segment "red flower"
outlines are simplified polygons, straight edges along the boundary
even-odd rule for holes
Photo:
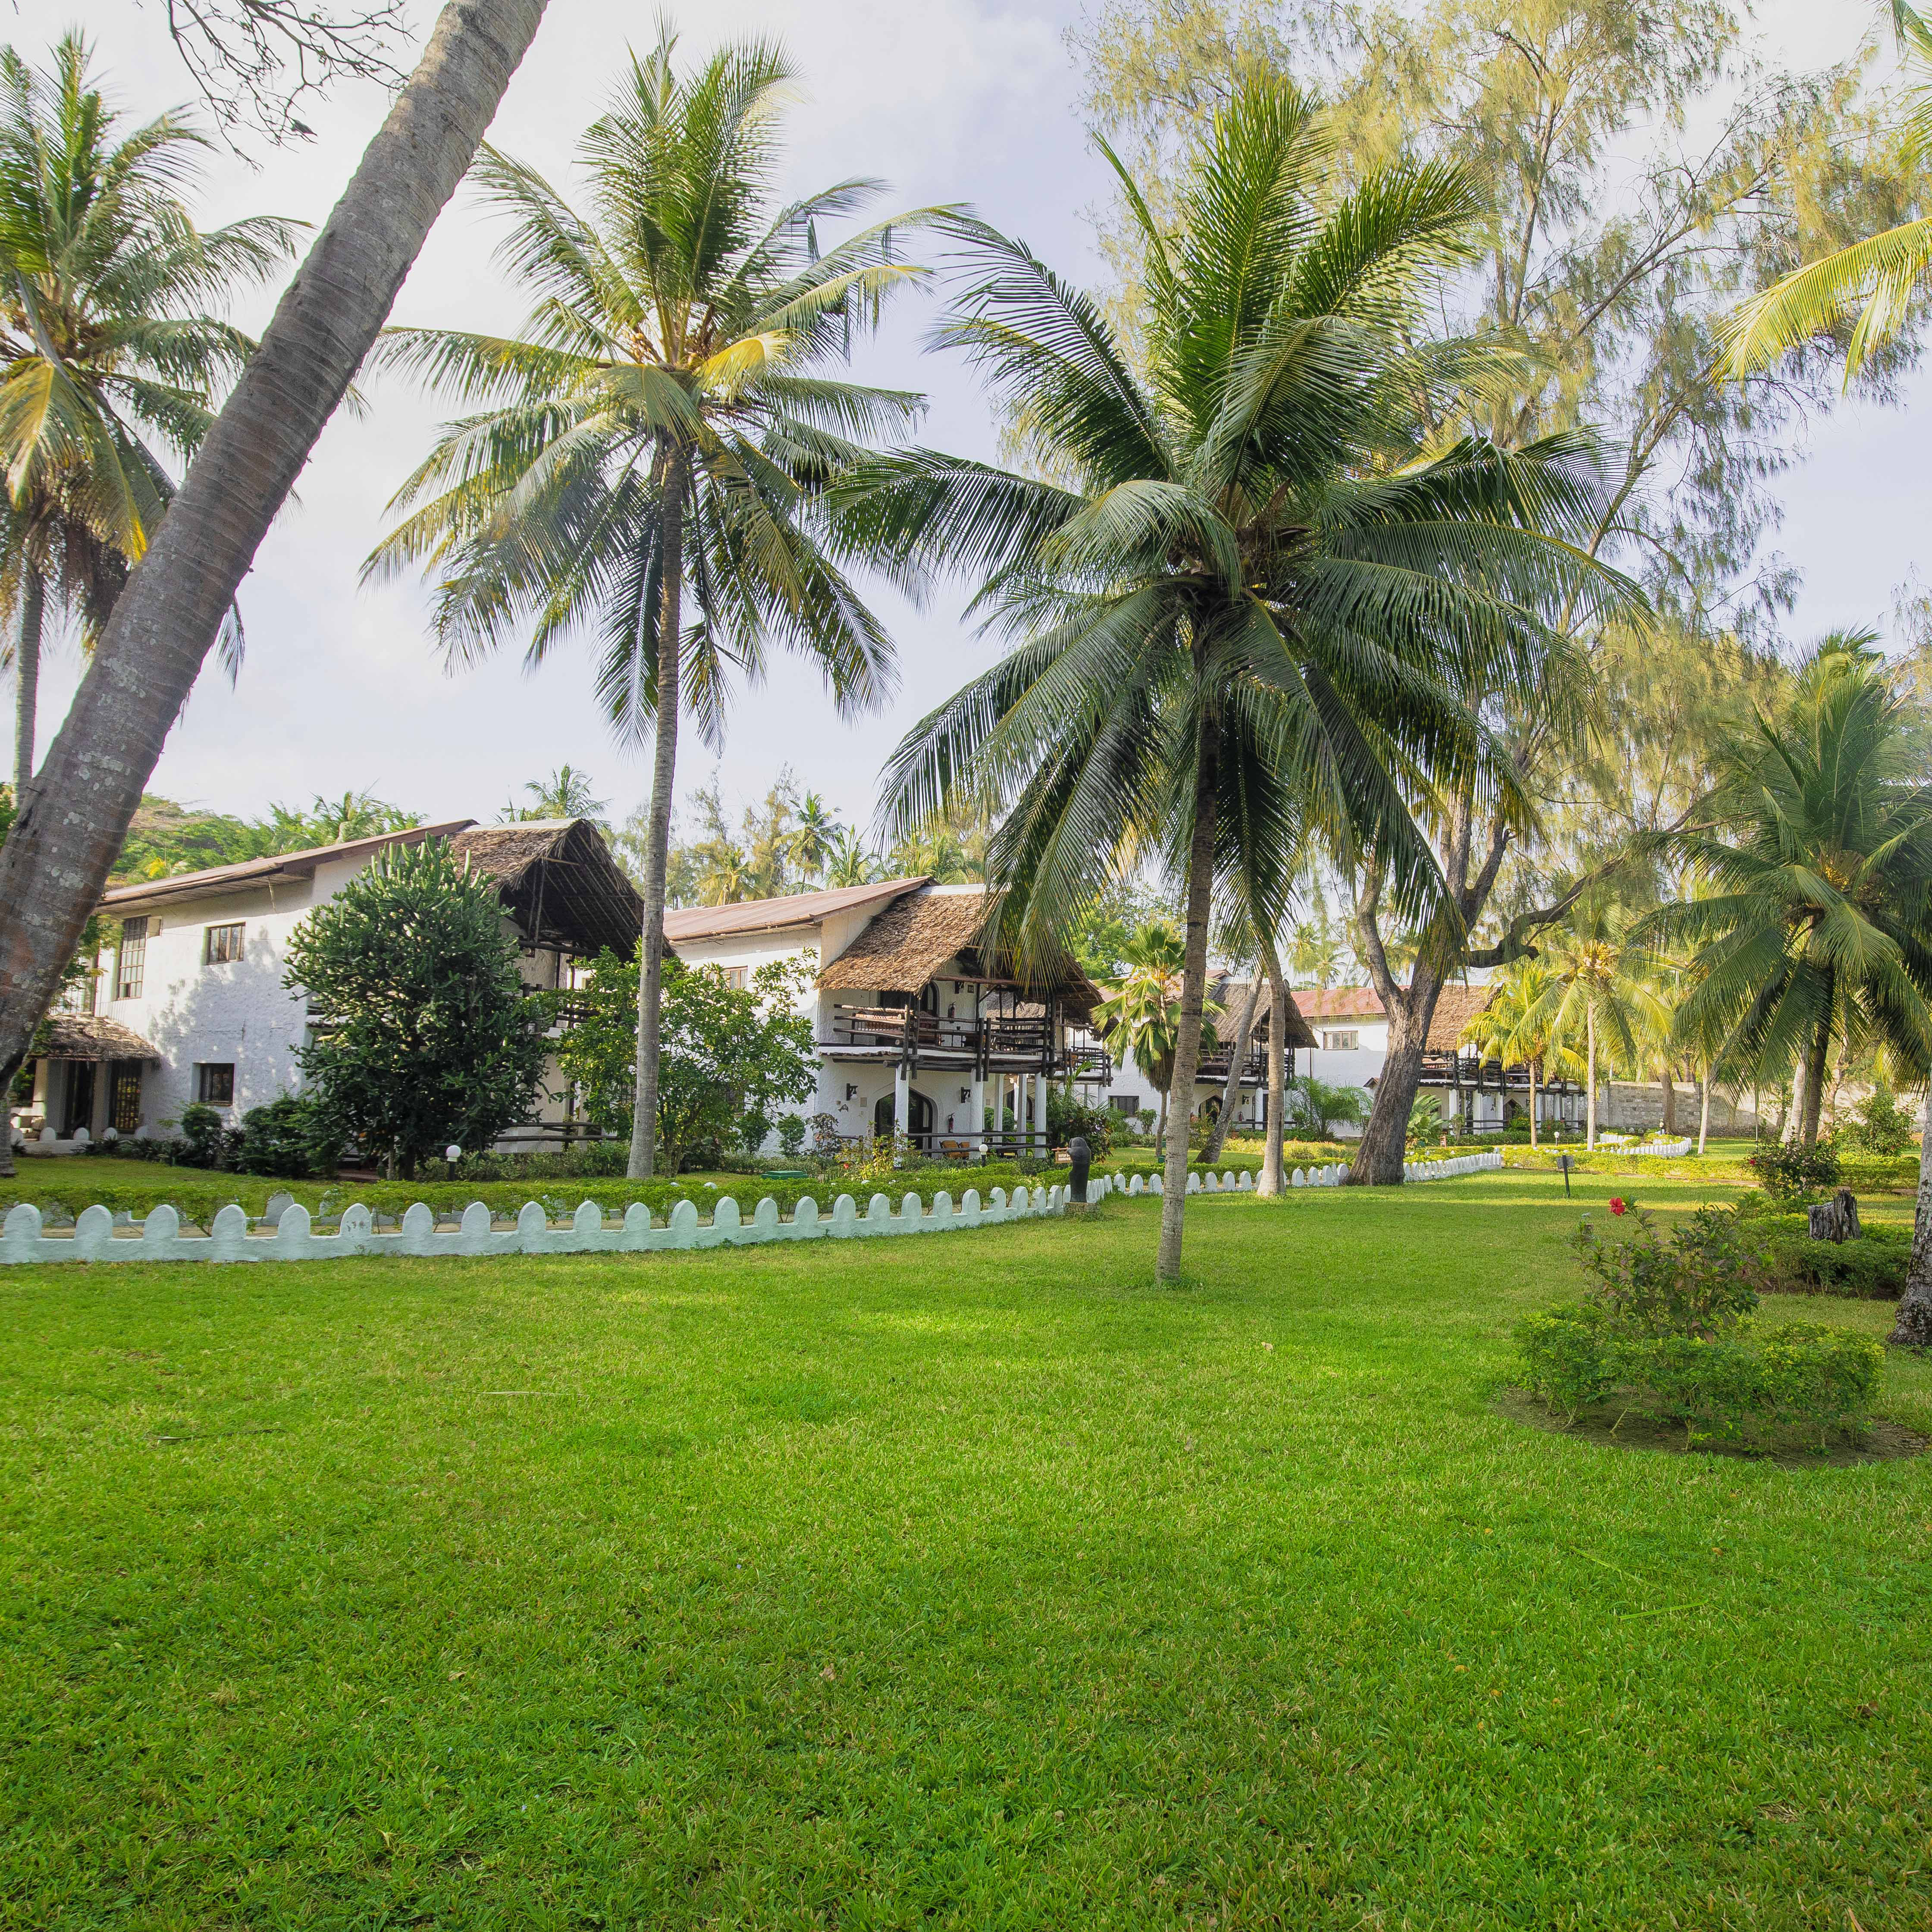
[[[1609,1202],[1610,1211],[1615,1216],[1621,1216],[1627,1211],[1627,1204],[1622,1197],[1612,1197]]]

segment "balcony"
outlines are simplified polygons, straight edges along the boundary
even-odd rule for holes
[[[987,1016],[977,1020],[945,1018],[916,1008],[838,1009],[832,1021],[820,1026],[817,1046],[821,1055],[830,1059],[892,1060],[904,1057],[913,1064],[986,1069],[1005,1072],[1057,1071],[1056,1026],[1046,1018]]]

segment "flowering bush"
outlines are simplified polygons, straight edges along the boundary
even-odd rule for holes
[[[1832,1142],[1822,1139],[1810,1148],[1798,1144],[1774,1143],[1759,1149],[1747,1161],[1766,1192],[1781,1201],[1799,1201],[1811,1192],[1831,1190],[1839,1184],[1841,1172],[1837,1150]]]

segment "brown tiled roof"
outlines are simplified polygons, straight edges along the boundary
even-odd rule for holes
[[[667,910],[664,922],[665,938],[670,944],[814,924],[834,914],[896,899],[928,884],[927,876],[921,875],[816,892],[795,894],[714,907]]]
[[[100,909],[124,916],[142,908],[190,898],[220,896],[312,876],[320,864],[371,853],[394,844],[414,844],[434,836],[447,836],[474,824],[473,820],[462,818],[157,879],[113,886],[103,894]]]
[[[45,1045],[29,1056],[58,1060],[159,1060],[162,1057],[158,1048],[120,1021],[106,1016],[55,1013],[46,1018]]]
[[[1466,986],[1452,985],[1442,988],[1433,1016],[1425,1046],[1430,1052],[1453,1052],[1461,1044],[1463,1031],[1488,1005],[1496,989],[1488,986]]]
[[[918,992],[945,962],[975,944],[986,912],[984,895],[980,892],[937,893],[924,890],[902,897],[874,918],[849,946],[820,972],[818,982],[821,990]]]
[[[516,822],[459,830],[448,842],[453,854],[467,860],[472,870],[495,881],[504,904],[530,945],[556,946],[585,956],[607,946],[622,958],[634,956],[642,932],[644,902],[611,854],[599,830],[588,820],[577,818]]]
[[[1297,988],[1292,996],[1304,1017],[1310,1020],[1337,1018],[1380,1018],[1385,1011],[1380,996],[1371,986],[1354,986],[1328,988]]]

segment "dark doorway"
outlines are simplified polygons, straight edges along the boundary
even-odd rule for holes
[[[85,1127],[92,1133],[96,1085],[96,1064],[92,1061],[68,1061],[66,1096],[62,1137],[70,1137],[78,1128]]]
[[[933,1102],[916,1088],[909,1095],[908,1115],[910,1136],[915,1139],[930,1137],[934,1131],[936,1116]],[[895,1096],[890,1090],[876,1102],[874,1112],[874,1134],[879,1136],[890,1136],[895,1131]]]

